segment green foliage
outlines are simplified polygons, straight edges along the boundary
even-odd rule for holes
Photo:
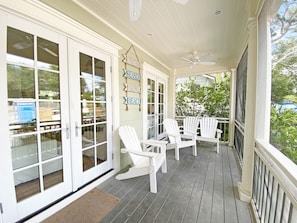
[[[291,110],[286,110],[283,112],[281,112],[273,107],[272,106],[271,113],[271,130],[270,134],[271,136],[270,140],[271,144],[275,146],[277,148],[297,164],[297,130],[296,132],[297,124],[297,113]]]
[[[290,75],[284,75],[280,73],[280,71],[275,69],[275,70],[272,71],[272,94],[271,101],[274,105],[274,103],[279,103],[285,101],[286,97],[287,97],[290,95],[294,95],[294,88],[295,90],[294,81],[293,83],[294,76]]]
[[[230,86],[230,77],[227,72],[224,76],[223,81],[214,83],[210,86],[201,86],[196,83],[196,78],[190,76],[188,80],[181,84],[177,84],[176,89],[178,89],[176,96],[176,116],[185,116],[189,115],[200,116],[208,115],[206,116],[224,117],[228,117],[229,115]]]
[[[285,0],[283,4],[275,17],[271,26],[272,38],[272,89],[271,102],[272,100],[271,116],[270,143],[277,148],[294,162],[297,164],[297,113],[290,110],[281,111],[274,108],[272,105],[286,101],[297,102],[297,66],[296,68],[297,60],[297,42],[296,37],[297,29],[297,2],[293,0]]]

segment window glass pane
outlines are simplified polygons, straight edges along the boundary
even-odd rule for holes
[[[59,53],[58,44],[52,42],[42,38],[38,37],[37,38],[37,54],[38,66],[44,68],[50,69],[53,70],[59,70]]]
[[[152,99],[152,103],[155,103],[155,93],[152,93],[151,98],[152,96],[151,101]]]
[[[85,77],[87,76],[84,76],[89,74],[89,78],[92,78],[93,74],[92,67],[93,62],[92,61],[92,57],[84,54],[82,53],[80,53],[80,74]]]
[[[160,94],[159,95],[159,103],[164,103],[164,95]]]
[[[82,127],[82,147],[84,148],[94,145],[94,126],[92,125],[93,126],[88,126]]]
[[[62,155],[62,148],[61,131],[53,131],[55,132],[51,132],[43,133],[41,135],[41,152],[43,162],[45,160],[47,160],[53,158],[58,157]]]
[[[159,84],[159,93],[164,93],[164,85],[163,84]]]
[[[149,128],[148,131],[148,139],[154,138],[155,136],[155,128]]]
[[[164,107],[161,103],[159,106],[159,113],[163,113],[164,111]]]
[[[9,124],[9,128],[11,132],[11,134],[16,134],[36,131],[36,109],[35,102],[24,102],[15,101],[11,102],[8,102],[8,106]]]
[[[10,62],[24,64],[29,65],[33,65],[34,63],[34,39],[33,35],[13,28],[9,27],[7,29],[7,60]]]
[[[84,100],[84,99],[87,100],[92,100],[93,98],[93,80],[91,79],[85,78],[81,78],[80,80],[81,84],[80,82],[81,90],[81,99]]]
[[[31,98],[31,99],[35,98],[35,85],[34,70],[31,68],[24,67],[16,65],[12,65],[8,64],[7,67],[7,76],[8,98]]]
[[[35,135],[25,135],[27,136],[13,137],[11,140],[11,148],[12,162],[13,168],[14,170],[34,164],[38,162],[38,157],[37,140],[37,136]]]
[[[82,120],[82,124],[85,124],[94,123],[94,103],[90,103],[85,101],[84,99],[82,103],[81,114]]]
[[[106,113],[106,103],[96,103],[96,122],[102,122],[107,120]]]
[[[90,149],[83,151],[83,171],[85,171],[95,166],[95,159],[94,148]]]
[[[107,160],[107,144],[105,144],[107,143],[103,144],[99,146],[96,147],[97,163],[98,166],[101,162],[102,163]]]
[[[38,166],[36,166],[28,169],[17,172],[14,173],[14,179],[16,195],[16,198],[18,202],[34,195],[40,192],[41,192],[40,185],[39,170]]]
[[[103,80],[105,80],[105,62],[97,59],[95,57],[95,77],[96,81]]]
[[[47,71],[43,71],[39,70],[38,73],[38,80],[39,94],[39,98],[42,99],[60,99],[60,88],[59,73],[55,73]]]
[[[95,95],[96,101],[106,101],[106,89],[105,82],[97,82],[96,80],[95,85]]]
[[[100,125],[96,125],[96,141],[97,145],[99,143],[105,142],[107,139],[107,137],[106,124],[98,124]]]
[[[60,110],[60,102],[50,101],[43,101],[39,102],[39,116],[41,128],[41,130],[52,129],[56,128],[60,128],[61,119]]]
[[[153,99],[152,98],[152,94],[153,93],[149,92],[147,94],[148,98],[147,96],[147,102],[150,103],[151,103]]]
[[[62,158],[58,159],[50,162],[48,162],[42,165],[43,173],[44,189],[47,189],[53,186],[62,182],[63,182],[63,165]]]
[[[153,80],[151,80],[151,91],[155,91],[155,81]]]
[[[148,114],[154,114],[155,112],[155,105],[153,104],[149,104],[147,105],[148,109]]]

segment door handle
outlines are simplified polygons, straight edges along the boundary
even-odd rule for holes
[[[70,132],[69,123],[66,123],[65,128],[62,129],[66,131],[66,138],[69,139],[70,137]]]
[[[77,122],[75,122],[75,136],[78,137],[78,133],[79,129],[81,129],[82,126],[77,124],[79,123]]]

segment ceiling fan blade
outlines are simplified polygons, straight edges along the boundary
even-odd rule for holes
[[[199,64],[206,65],[215,65],[216,63],[217,62],[212,62],[200,61]]]
[[[190,63],[192,63],[194,62],[190,59],[186,58],[182,58],[180,59]]]
[[[199,58],[200,60],[204,60],[211,56],[213,54],[209,53],[207,53],[205,54],[200,56]]]

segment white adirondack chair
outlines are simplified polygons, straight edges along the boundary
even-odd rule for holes
[[[156,174],[160,167],[162,172],[165,173],[167,172],[166,156],[166,147],[167,141],[163,141],[151,140],[143,141],[143,149],[141,148],[141,144],[134,128],[130,126],[121,126],[119,129],[119,134],[122,141],[126,148],[120,150],[123,153],[128,153],[132,161],[133,166],[129,168],[128,172],[118,174],[116,177],[117,180],[122,180],[132,178],[149,174],[150,178],[150,191],[153,193],[157,193],[157,179]],[[146,146],[150,146],[148,150]]]
[[[204,117],[200,119],[200,135],[196,136],[198,141],[202,141],[213,142],[217,144],[217,153],[219,153],[219,143],[221,136],[222,130],[218,129],[217,130],[218,122],[215,118],[209,117]]]
[[[190,138],[189,135],[180,134],[180,130],[178,126],[177,121],[173,119],[165,119],[163,123],[170,142],[168,146],[168,148],[173,147],[175,150],[175,159],[178,160],[179,160],[179,149],[192,146],[192,152],[194,156],[197,156],[196,139],[196,135],[192,135]],[[189,139],[183,141],[182,139]]]
[[[190,136],[191,139],[193,135],[196,137],[199,124],[199,118],[197,117],[192,116],[194,117],[192,117],[188,116],[183,119],[183,134],[187,136],[187,135]]]

